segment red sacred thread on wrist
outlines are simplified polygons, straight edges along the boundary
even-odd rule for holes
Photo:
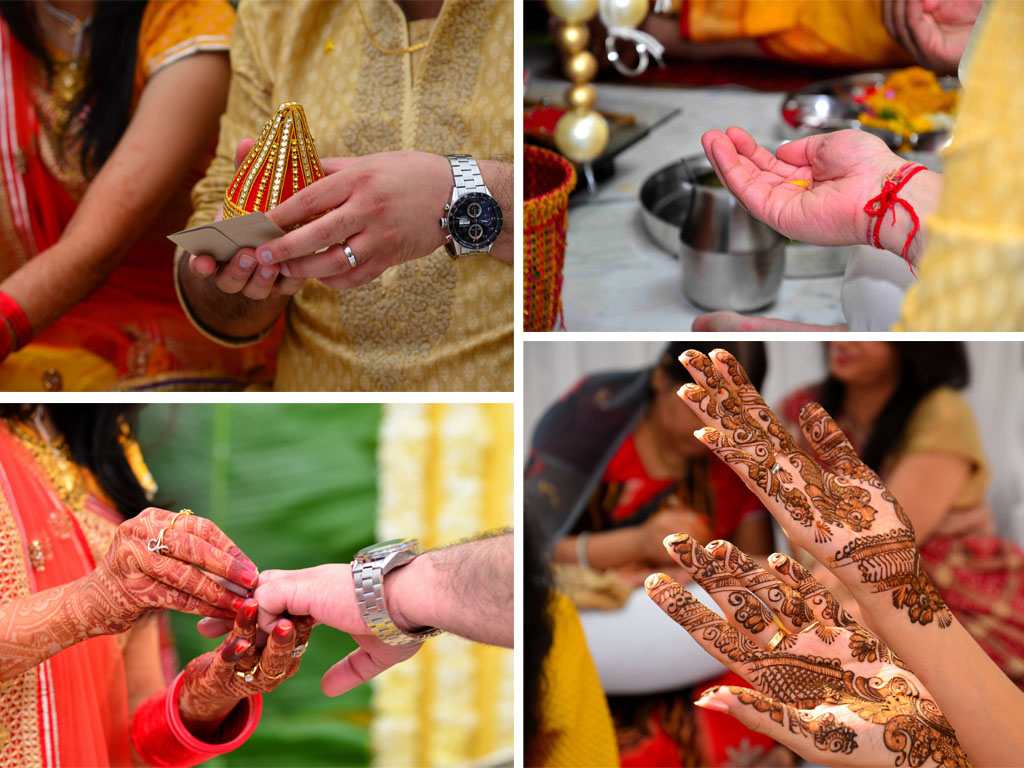
[[[907,261],[912,273],[916,276],[908,255],[910,246],[914,237],[920,228],[920,220],[911,204],[904,199],[899,197],[898,193],[914,175],[926,168],[913,162],[907,162],[896,171],[886,176],[881,193],[866,204],[864,210],[869,216],[875,219],[873,229],[869,222],[868,240],[877,248],[881,249],[879,234],[882,222],[886,211],[892,210],[892,222],[891,227],[895,225],[896,204],[902,205],[911,217],[913,225],[900,255]]]
[[[23,347],[32,340],[33,334],[30,322],[23,310],[14,299],[4,292],[0,292],[0,314],[9,324],[14,334],[15,338],[13,350],[9,349],[4,350],[4,356]],[[0,332],[0,336],[5,335]]]

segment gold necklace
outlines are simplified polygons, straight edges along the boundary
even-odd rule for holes
[[[367,20],[364,13],[361,0],[357,0],[356,5],[358,9],[367,37],[373,46],[380,52],[389,55],[401,55],[421,50],[428,45],[429,40],[401,49],[387,49],[381,46],[374,38],[372,34]]]
[[[39,434],[25,423],[22,418],[12,417],[3,419],[9,430],[31,453],[39,466],[44,470],[51,485],[63,502],[72,510],[77,510],[82,507],[88,494],[77,466],[73,461],[67,443],[61,434],[50,437],[40,419],[40,415],[37,410],[31,418],[36,422]]]

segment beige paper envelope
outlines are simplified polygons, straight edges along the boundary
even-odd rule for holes
[[[262,212],[255,212],[243,216],[203,225],[171,234],[167,238],[190,253],[211,255],[216,261],[229,261],[239,249],[247,247],[253,248],[286,234]]]

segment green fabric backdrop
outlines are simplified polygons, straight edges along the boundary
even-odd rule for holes
[[[173,510],[184,506],[213,520],[262,568],[296,569],[323,563],[349,561],[356,550],[375,541],[376,451],[381,408],[377,405],[261,404],[153,404],[144,408],[139,420],[139,441],[148,464],[159,485],[158,503]],[[327,668],[356,646],[347,636],[327,627],[317,627],[299,673],[265,698],[261,725],[244,747],[207,765],[242,766],[366,765],[368,761],[369,686],[364,686],[331,700],[320,692],[319,679]],[[181,663],[218,645],[197,635],[194,618],[173,613],[172,624]]]

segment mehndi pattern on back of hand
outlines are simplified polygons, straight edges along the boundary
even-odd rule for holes
[[[684,385],[678,394],[708,426],[697,436],[771,506],[772,501],[784,508],[792,521],[810,532],[808,547],[819,546],[836,540],[838,531],[845,542],[835,554],[826,555],[832,568],[855,564],[862,582],[876,592],[891,592],[893,607],[906,611],[912,623],[927,624],[937,620],[940,628],[951,624],[951,613],[925,573],[915,544],[912,523],[875,473],[860,460],[844,434],[819,404],[805,407],[800,416],[801,428],[821,462],[798,448],[792,437],[761,397],[734,356],[723,350],[713,351],[714,360],[692,349],[679,358],[697,383]]]

